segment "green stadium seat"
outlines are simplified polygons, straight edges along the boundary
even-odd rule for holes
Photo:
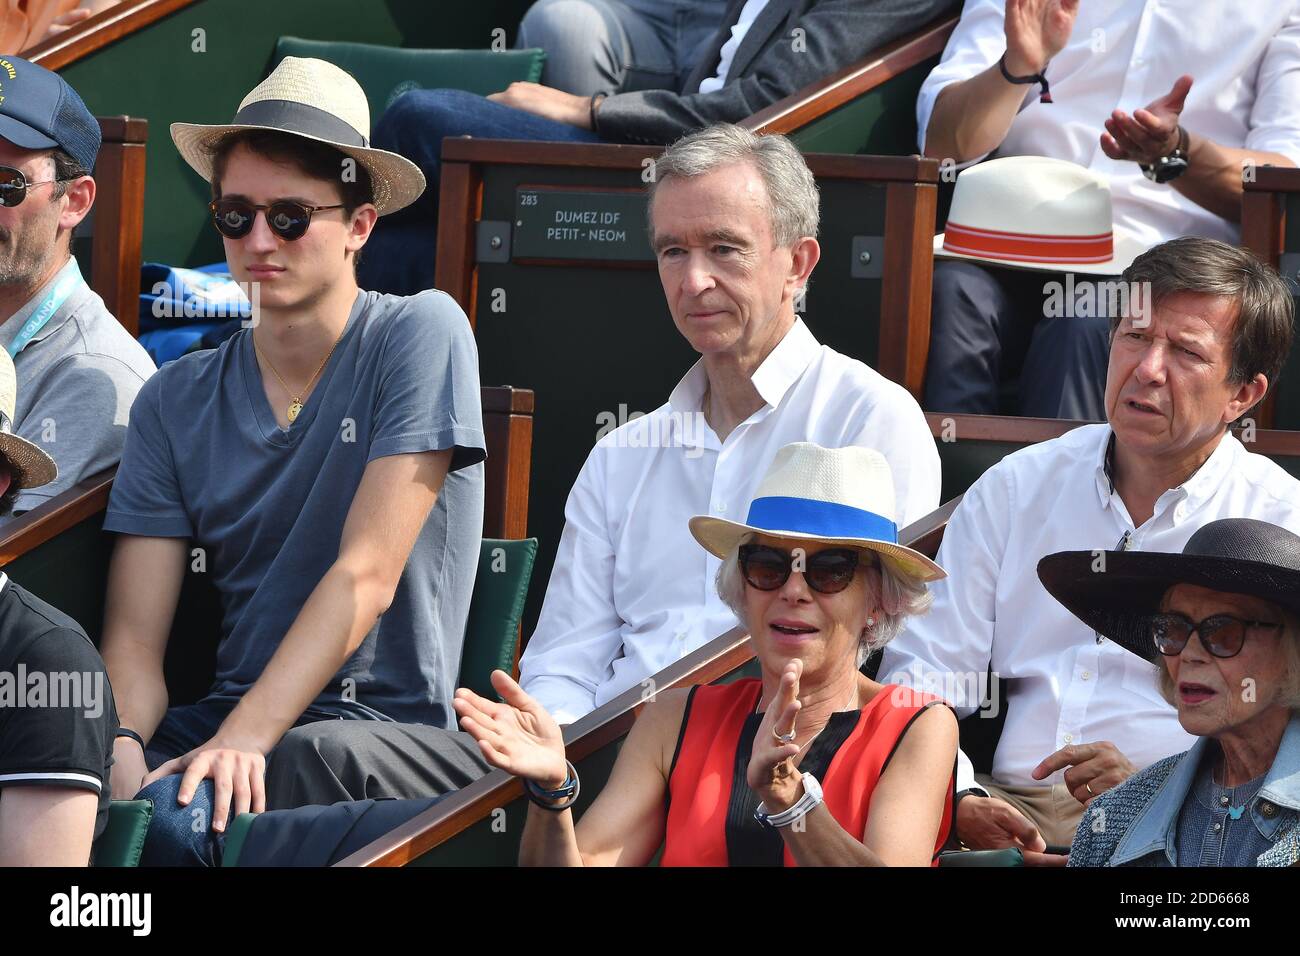
[[[1021,867],[1025,865],[1022,852],[1017,847],[993,850],[970,850],[947,852],[940,855],[939,866],[943,868],[962,867]]]
[[[398,96],[410,90],[444,88],[463,90],[485,96],[503,90],[515,81],[539,82],[546,54],[540,49],[509,50],[409,49],[372,44],[313,40],[285,35],[277,43],[272,69],[286,56],[318,58],[333,63],[354,76],[366,93],[373,123]]]
[[[95,847],[94,865],[98,867],[134,867],[138,866],[153,814],[153,802],[148,800],[115,800],[110,803],[107,826]]]
[[[521,620],[538,546],[536,537],[520,540],[484,539],[468,619],[458,683],[489,699],[499,698],[488,679],[496,668],[514,674],[518,655]]]

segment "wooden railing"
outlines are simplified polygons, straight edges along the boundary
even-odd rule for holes
[[[134,337],[139,331],[139,301],[144,217],[147,122],[139,117],[99,117],[102,141],[94,172],[97,194],[92,210],[91,259],[90,285],[104,301],[107,308]]]
[[[118,4],[109,8],[60,34],[27,49],[20,55],[54,72],[73,62],[198,1],[196,0],[123,0]]]
[[[936,20],[911,35],[901,38],[869,56],[760,110],[740,124],[757,132],[789,134],[824,116],[843,105],[873,90],[909,69],[941,54],[958,20],[955,15]]]
[[[927,412],[925,415],[933,436],[942,440],[948,438],[955,442],[994,442],[1027,445],[1057,438],[1080,426],[1095,423],[1076,420],[1011,417]],[[1300,457],[1300,431],[1256,428],[1249,432],[1237,425],[1233,430],[1251,452],[1271,457]]]

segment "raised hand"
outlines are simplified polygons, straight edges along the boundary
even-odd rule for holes
[[[1105,122],[1105,130],[1100,137],[1100,144],[1104,153],[1111,159],[1122,161],[1126,160],[1150,164],[1171,153],[1178,145],[1180,116],[1185,106],[1185,100],[1193,84],[1193,77],[1184,74],[1176,80],[1170,92],[1151,102],[1145,109],[1139,108],[1131,116],[1116,109]]]
[[[1004,24],[1006,39],[1006,65],[1008,72],[1019,77],[1043,72],[1048,62],[1068,43],[1077,15],[1079,0],[1007,0]]]
[[[776,735],[791,735],[795,732],[800,703],[798,699],[799,683],[802,672],[802,660],[792,659],[785,667],[777,690],[764,715],[756,734],[747,771],[747,782],[770,812],[779,812],[794,804],[802,792],[801,777],[793,761],[802,748],[794,742],[781,742]]]
[[[460,726],[477,741],[484,756],[492,765],[517,776],[531,780],[544,789],[552,790],[560,788],[568,777],[563,736],[558,724],[540,704],[530,696],[504,671],[494,670],[491,675],[492,684],[505,703],[490,701],[465,688],[457,689],[452,705],[460,719]]]

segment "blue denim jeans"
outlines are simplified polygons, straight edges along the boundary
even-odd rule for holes
[[[404,155],[421,168],[428,184],[421,198],[405,209],[380,219],[364,249],[358,269],[360,285],[369,290],[406,296],[433,287],[436,250],[437,215],[442,142],[444,138],[467,135],[472,137],[593,143],[602,141],[596,133],[499,104],[474,94],[456,90],[415,90],[398,97],[374,125],[372,146]]]
[[[209,778],[201,782],[188,806],[177,803],[182,775],[174,774],[155,781],[139,791],[134,799],[147,799],[153,802],[153,816],[141,858],[141,866],[219,866],[224,837],[211,831],[214,786]],[[211,739],[238,700],[207,699],[194,704],[169,708],[151,739],[145,753],[146,764],[151,771],[167,761],[186,753]],[[348,719],[353,716],[308,708],[294,726],[323,720]],[[233,822],[235,812],[232,804],[226,825]]]
[[[346,801],[327,806],[311,806],[261,813],[248,835],[239,865],[247,866],[325,866],[333,864],[418,815],[451,794],[415,800],[382,800]],[[225,834],[211,831],[214,787],[211,780],[202,780],[189,805],[183,808],[176,803],[181,776],[175,775],[160,779],[142,790],[136,798],[154,800],[155,812],[141,858],[140,866],[221,866],[225,850]],[[227,829],[235,822],[233,808],[227,822]],[[160,814],[158,808],[169,808]]]

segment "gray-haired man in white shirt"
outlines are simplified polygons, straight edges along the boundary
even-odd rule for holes
[[[1179,551],[1200,525],[1226,516],[1262,519],[1300,533],[1300,484],[1274,462],[1249,452],[1227,427],[1263,399],[1289,352],[1293,336],[1293,299],[1280,277],[1248,252],[1214,240],[1186,237],[1156,246],[1136,259],[1124,276],[1145,299],[1113,322],[1105,400],[1109,424],[1090,425],[1010,455],[972,485],[948,525],[938,559],[951,576],[931,587],[935,604],[886,649],[880,675],[945,695],[963,717],[975,712],[988,669],[1007,685],[1007,709],[990,776],[980,776],[981,795],[968,760],[958,773],[957,835],[972,848],[1069,846],[1086,802],[1143,767],[1191,745],[1173,710],[1158,694],[1153,670],[1086,628],[1042,588],[1035,569],[1042,556],[1062,550],[1095,549],[1102,562],[1107,549]],[[1030,862],[1065,862],[1030,851]]]
[[[566,506],[566,523],[537,627],[521,661],[521,684],[561,723],[572,722],[738,624],[713,587],[719,562],[692,543],[687,520],[700,512],[741,520],[765,470],[781,446],[808,440],[827,447],[867,446],[883,453],[893,473],[900,528],[938,507],[941,464],[924,416],[910,394],[863,364],[818,344],[794,307],[819,259],[817,187],[803,157],[784,136],[757,136],[737,126],[718,125],[682,138],[658,160],[650,204],[654,249],[669,310],[678,330],[701,356],[661,407],[600,437],[575,483]],[[469,735],[410,725],[325,721],[285,738],[267,770],[268,799],[275,808],[374,797],[419,797],[461,786],[488,769]],[[636,361],[635,356],[611,356],[611,361]]]
[[[1078,163],[1109,179],[1116,231],[1149,246],[1186,234],[1238,242],[1243,178],[1257,165],[1295,166],[1300,160],[1300,0],[1250,4],[1225,0],[968,0],[941,60],[922,86],[916,107],[923,153],[964,166],[988,156],[1043,155]],[[1053,321],[1020,303],[1034,298],[1047,276],[961,262],[937,263],[934,280],[934,316],[925,406],[936,411],[991,413],[999,409],[999,379],[1018,373],[1012,364],[1025,357],[1019,413],[1102,419],[1107,328],[1100,317]]]
[[[785,138],[756,136],[735,126],[715,126],[682,139],[659,160],[650,202],[654,249],[672,320],[701,358],[673,391],[667,404],[600,439],[576,481],[566,507],[566,524],[539,622],[521,661],[521,684],[561,723],[572,722],[735,625],[735,617],[713,591],[718,560],[687,545],[689,516],[706,512],[741,520],[766,466],[785,443],[808,440],[830,447],[869,446],[885,454],[898,492],[900,528],[938,506],[940,479],[937,452],[919,407],[906,391],[864,365],[818,344],[794,307],[819,258],[817,188],[803,158]]]

